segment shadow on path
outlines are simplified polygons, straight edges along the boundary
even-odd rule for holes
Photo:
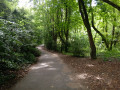
[[[83,84],[82,86],[82,80],[81,82],[77,82],[77,80],[73,80],[71,77],[72,73],[71,71],[64,62],[60,59],[58,55],[56,54],[51,53],[42,49],[42,47],[38,47],[39,51],[40,49],[42,53],[37,64],[36,64],[31,67],[30,66],[30,70],[26,76],[21,80],[13,87],[9,90],[87,90],[87,86],[86,88]]]

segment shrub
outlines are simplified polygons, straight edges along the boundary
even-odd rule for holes
[[[0,19],[0,72],[3,74],[0,74],[0,77],[3,77],[1,78],[0,79],[0,83],[2,79],[2,81],[4,81],[8,80],[7,77],[8,73],[4,73],[12,70],[17,70],[21,68],[22,68],[23,65],[26,64],[32,63],[36,61],[35,57],[40,55],[40,54],[39,50],[35,48],[36,46],[36,44],[34,42],[34,36],[32,36],[33,32],[30,30],[25,30],[23,26],[22,29],[19,25],[13,22],[2,19]],[[9,76],[8,77],[9,79]]]
[[[69,49],[71,53],[73,53],[74,56],[77,56],[84,57],[87,50],[86,49],[88,45],[88,43],[85,37],[83,36],[79,37],[73,36],[70,44],[70,48]]]
[[[113,60],[116,59],[120,60],[120,53],[119,49],[115,48],[114,49],[110,51],[108,50],[102,50],[97,53],[97,55],[103,59],[105,61],[112,61],[113,58]]]

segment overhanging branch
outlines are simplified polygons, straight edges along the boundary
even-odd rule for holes
[[[120,6],[119,6],[108,0],[101,0],[104,2],[112,6],[120,11]]]

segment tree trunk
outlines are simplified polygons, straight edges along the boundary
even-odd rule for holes
[[[113,42],[115,31],[115,26],[113,24],[112,36],[111,42],[110,45],[110,49],[111,51],[113,46],[114,40]]]
[[[69,31],[70,19],[71,11],[71,7],[67,5],[67,1],[65,4],[66,4],[66,8],[65,19],[65,23],[66,23],[64,32],[66,41],[65,42],[65,52],[68,52],[68,44],[69,40],[68,42],[69,38]]]
[[[53,48],[56,52],[57,48],[57,34],[55,30],[55,25],[53,24],[52,28],[53,26],[53,36],[52,37],[54,42],[53,43]],[[54,15],[53,13],[53,17],[52,21],[54,22]]]
[[[92,34],[90,24],[88,19],[88,15],[85,7],[84,2],[83,0],[78,0],[79,7],[80,13],[82,17],[84,24],[87,29],[87,33],[88,33],[89,40],[91,51],[90,56],[91,54],[91,59],[96,59],[96,48],[94,43]]]
[[[64,32],[66,40],[65,43],[65,52],[68,52],[68,36],[69,32],[67,31],[69,31],[68,27],[69,29],[68,24],[68,7],[66,3],[66,7],[65,20],[65,25],[66,23],[64,30],[65,28]]]

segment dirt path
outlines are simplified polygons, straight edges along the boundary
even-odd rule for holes
[[[87,90],[87,87],[81,82],[83,81],[79,81],[79,82],[71,77],[72,76],[72,72],[71,71],[67,66],[59,57],[57,54],[54,54],[42,49],[41,47],[37,47],[41,50],[42,54],[39,58],[39,60],[37,64],[32,66],[31,68],[30,66],[30,70],[26,76],[13,87],[9,90]]]

